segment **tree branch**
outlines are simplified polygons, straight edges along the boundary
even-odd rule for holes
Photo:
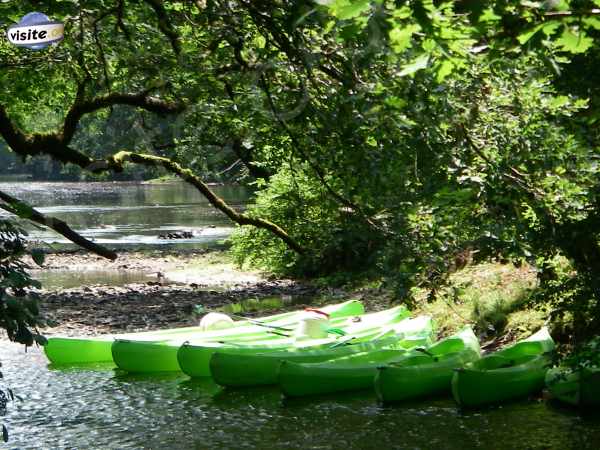
[[[85,101],[77,96],[75,101],[69,110],[65,119],[62,134],[62,138],[67,145],[70,142],[75,132],[79,121],[86,114],[111,106],[119,104],[138,107],[159,114],[172,114],[182,112],[185,108],[184,103],[163,100],[156,97],[148,96],[148,91],[144,91],[137,93],[110,93]]]
[[[54,230],[76,244],[110,260],[114,260],[118,257],[116,253],[83,237],[72,229],[64,222],[56,218],[46,216],[41,213],[26,203],[11,196],[4,192],[0,191],[0,199],[5,203],[0,203],[0,209],[3,209],[21,218],[29,220],[45,226]]]
[[[387,233],[387,231],[373,221],[363,210],[360,206],[345,197],[334,190],[327,181],[325,171],[316,163],[310,157],[303,149],[302,146],[284,119],[278,113],[272,96],[269,87],[263,74],[261,74],[259,84],[266,95],[269,106],[273,115],[282,128],[288,135],[296,151],[302,159],[306,161],[317,176],[331,197],[350,211],[358,213],[363,220],[372,228],[383,233]]]
[[[178,56],[181,50],[181,46],[179,41],[179,37],[174,28],[170,20],[166,11],[162,0],[144,0],[147,4],[151,6],[155,13],[157,17],[158,21],[158,26],[160,30],[169,40],[175,54]]]
[[[72,139],[79,121],[83,115],[114,104],[125,104],[164,114],[178,112],[184,109],[184,104],[164,101],[147,95],[148,91],[135,94],[111,93],[84,102],[84,83],[79,85],[76,98],[67,115],[61,133],[27,135],[11,121],[2,105],[0,105],[0,134],[15,153],[24,156],[46,154],[63,163],[72,163],[96,174],[107,170],[122,171],[124,162],[129,161],[138,164],[160,166],[177,175],[197,188],[209,201],[212,205],[240,225],[252,225],[269,231],[280,238],[292,249],[301,255],[305,250],[279,226],[265,219],[255,218],[236,212],[210,190],[207,185],[190,170],[182,167],[170,159],[149,155],[121,152],[104,160],[93,160],[88,156],[72,148],[68,144]],[[86,248],[95,245],[75,233],[63,222],[54,222],[55,230],[65,236],[69,235],[72,241]],[[41,221],[43,216],[37,216]]]
[[[600,9],[595,8],[590,10],[578,11],[572,11],[568,10],[560,11],[549,11],[544,13],[544,17],[560,17],[583,16],[589,16],[600,15]]]
[[[142,165],[163,167],[168,171],[178,176],[198,189],[207,199],[213,206],[222,212],[234,222],[240,225],[252,225],[258,228],[264,229],[272,233],[281,239],[292,249],[300,254],[304,254],[305,250],[287,233],[279,226],[265,219],[252,217],[239,213],[232,208],[222,199],[212,192],[206,184],[190,170],[167,158],[124,151],[122,151],[108,158],[108,167],[116,171],[122,171],[124,163],[128,161]]]

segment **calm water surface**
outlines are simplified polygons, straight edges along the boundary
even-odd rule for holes
[[[100,243],[119,248],[131,246],[139,247],[207,243],[226,237],[231,230],[231,223],[223,214],[212,207],[198,191],[186,183],[178,182],[155,184],[143,184],[136,182],[78,183],[34,182],[17,181],[0,183],[0,189],[35,206],[40,212],[64,220],[83,235]],[[250,195],[242,186],[215,186],[214,191],[233,207],[239,210],[243,208]],[[68,243],[66,239],[52,231],[29,227],[30,238],[51,243]],[[180,240],[160,239],[159,234],[188,230],[194,233],[194,238]],[[0,210],[0,216],[8,215]]]
[[[35,349],[23,354],[22,347],[0,341],[0,353],[6,382],[24,400],[9,404],[8,416],[0,418],[9,428],[12,438],[5,448],[24,449],[242,449],[387,449],[598,449],[600,441],[600,417],[582,415],[541,402],[522,402],[478,412],[461,413],[450,399],[431,400],[391,407],[378,406],[373,395],[362,393],[289,402],[283,402],[278,391],[270,388],[233,391],[223,391],[209,380],[191,381],[184,375],[124,376],[111,369],[89,368],[49,369],[42,353]]]

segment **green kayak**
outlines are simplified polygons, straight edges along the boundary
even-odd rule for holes
[[[181,342],[194,337],[204,337],[208,339],[217,339],[236,336],[264,336],[268,328],[257,324],[258,322],[274,326],[294,326],[303,311],[295,311],[265,317],[254,320],[241,320],[234,322],[233,327],[222,330],[204,331],[198,326],[145,332],[109,335],[82,338],[68,337],[50,337],[44,348],[47,358],[54,364],[72,364],[106,362],[113,362],[111,347],[114,341],[118,339],[132,340],[149,342],[171,340],[181,340]],[[338,317],[359,315],[364,313],[364,306],[358,301],[353,300],[338,304],[325,306],[322,310]]]
[[[383,402],[393,402],[447,393],[451,392],[451,382],[454,370],[480,358],[481,349],[477,338],[470,327],[466,327],[458,333],[440,341],[423,351],[412,351],[394,361],[384,361],[388,365],[379,367],[373,381],[376,394],[379,400]]]
[[[500,351],[495,352],[467,365],[463,368],[455,371],[452,380],[452,393],[457,403],[463,407],[475,407],[487,404],[498,403],[527,396],[542,390],[547,369],[551,361],[550,353],[554,348],[554,342],[545,327],[529,338]]]
[[[558,367],[549,370],[546,375],[545,383],[553,397],[563,402],[576,406],[600,406],[600,368],[596,367],[580,367],[576,369]]]
[[[389,332],[386,326],[397,324],[406,318],[409,314],[405,307],[400,306],[376,313],[364,314],[359,321],[347,320],[345,325],[337,325],[344,330],[347,336],[339,337],[329,337],[322,339],[315,339],[298,341],[293,337],[250,344],[246,344],[219,342],[208,343],[204,342],[196,343],[186,343],[179,348],[177,358],[182,371],[192,377],[202,377],[211,376],[209,364],[212,356],[217,352],[239,355],[251,355],[291,349],[310,349],[314,350],[327,348],[336,344],[341,345],[346,342],[358,342],[376,339]]]
[[[217,352],[212,357],[210,363],[211,374],[216,383],[228,387],[238,387],[276,384],[278,380],[279,368],[282,360],[307,363],[325,361],[349,355],[388,351],[397,354],[417,345],[426,345],[431,342],[433,334],[433,324],[430,317],[423,316],[413,319],[405,319],[397,324],[382,328],[383,335],[366,342],[355,343],[348,341],[346,345],[338,345],[313,350],[301,349],[292,349],[268,353],[248,354],[226,353]]]
[[[215,332],[181,335],[174,339],[156,341],[115,339],[111,348],[113,359],[118,368],[132,373],[180,371],[177,356],[178,349],[185,342],[192,341],[197,343],[210,342],[216,345],[247,345],[258,342],[278,342],[282,340],[281,334],[290,333],[279,329],[273,329],[272,326],[293,330],[297,325],[299,320],[305,315],[305,311],[299,311],[283,320],[268,322],[269,327],[254,324],[250,330],[237,330],[245,332],[225,333],[229,330],[222,330],[219,335]],[[330,323],[332,328],[339,327],[359,316],[365,311],[363,305],[357,301],[351,301],[336,305],[329,305],[318,310],[327,313],[331,319]]]

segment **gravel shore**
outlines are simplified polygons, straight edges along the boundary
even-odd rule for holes
[[[43,270],[47,271],[124,270],[144,271],[156,275],[156,280],[122,286],[86,285],[70,289],[39,290],[41,309],[49,325],[41,330],[45,335],[87,335],[147,330],[195,325],[199,318],[193,313],[195,305],[202,305],[210,311],[227,305],[263,299],[276,299],[280,301],[269,302],[271,308],[262,310],[256,301],[242,314],[249,315],[264,315],[302,307],[318,297],[325,296],[333,301],[342,297],[342,292],[324,292],[313,286],[290,280],[269,279],[258,272],[240,270],[234,266],[223,251],[155,251],[124,253],[114,262],[83,252],[48,254]],[[32,274],[40,273],[37,268]]]

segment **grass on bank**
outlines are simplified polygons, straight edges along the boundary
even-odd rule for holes
[[[427,314],[434,318],[440,337],[450,335],[469,323],[483,342],[492,341],[496,344],[505,344],[527,337],[543,325],[548,315],[545,311],[536,307],[528,301],[537,284],[535,272],[531,267],[524,265],[518,268],[511,264],[486,263],[467,267],[451,275],[448,286],[440,290],[432,301],[427,302],[428,290],[415,288],[414,293],[417,306],[412,315]],[[333,289],[323,294],[323,300],[333,297],[357,298],[363,301],[368,310],[381,309],[389,306],[393,301],[391,292],[375,287],[372,282],[360,288],[349,290]]]
[[[518,340],[528,336],[542,326],[546,318],[546,312],[529,303],[529,297],[537,285],[536,275],[531,267],[524,265],[518,268],[510,264],[487,263],[467,267],[450,276],[450,284],[438,294],[433,302],[426,302],[426,292],[419,292],[420,298],[418,312],[432,315],[436,321],[440,334],[445,335],[455,332],[466,324],[471,324],[478,335],[484,338],[492,339],[500,337],[500,341],[506,342]]]
[[[529,336],[543,325],[547,317],[547,311],[527,301],[538,285],[535,270],[526,264],[516,268],[512,263],[504,264],[495,262],[468,266],[452,274],[449,278],[448,286],[438,291],[433,301],[427,301],[428,293],[427,289],[414,289],[417,306],[412,315],[426,314],[431,315],[436,323],[440,337],[450,335],[469,323],[483,342],[492,341],[496,344],[506,344]],[[334,274],[314,281],[322,290],[321,295],[316,299],[315,304],[356,298],[361,300],[369,311],[387,308],[394,302],[392,292],[381,288],[378,281],[353,280],[346,274]],[[221,256],[227,259],[230,255],[226,253]],[[341,288],[330,287],[342,284]]]

